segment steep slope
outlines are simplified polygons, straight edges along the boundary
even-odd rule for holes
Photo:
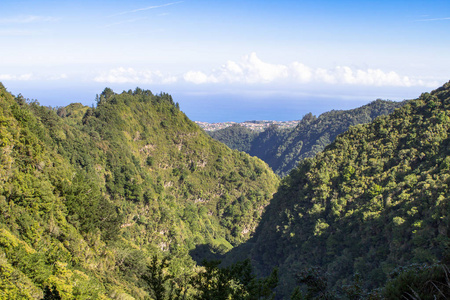
[[[256,224],[254,213],[258,214],[267,203],[276,188],[277,180],[266,165],[248,155],[230,150],[207,136],[179,110],[178,104],[174,104],[170,96],[166,94],[156,96],[147,91],[128,92],[117,95],[107,90],[100,97],[96,110],[88,109],[82,120],[83,125],[82,130],[97,139],[97,145],[93,150],[102,152],[94,163],[99,164],[97,173],[103,177],[107,191],[115,199],[127,199],[141,204],[143,209],[161,211],[160,204],[166,202],[168,206],[163,210],[170,215],[153,216],[157,219],[165,217],[169,219],[182,213],[185,225],[170,223],[176,229],[185,227],[187,231],[202,231],[204,241],[224,238],[230,243],[235,245],[247,239]],[[136,219],[142,212],[134,211],[134,217],[130,211],[129,216]],[[155,231],[170,231],[170,228],[159,229]],[[183,237],[186,233],[174,234]],[[129,219],[129,223],[136,223]]]
[[[340,134],[344,132],[351,126],[368,123],[379,116],[389,114],[406,103],[381,100],[377,100],[358,108],[350,110],[335,110],[321,114],[318,118],[310,113],[304,116],[298,125],[292,129],[280,129],[275,126],[271,126],[263,132],[258,134],[250,132],[248,129],[239,129],[237,125],[208,133],[214,138],[226,144],[231,148],[246,152],[263,160],[280,176],[285,176],[302,160],[308,157],[312,157],[322,150],[329,144]]]
[[[296,274],[308,267],[318,266],[328,273],[331,286],[340,287],[350,283],[353,274],[359,273],[366,288],[373,288],[382,285],[396,267],[416,263],[433,263],[442,258],[449,242],[450,158],[450,82],[431,93],[423,93],[419,99],[411,101],[388,116],[380,117],[370,124],[353,126],[313,159],[306,159],[284,179],[279,190],[265,212],[254,238],[245,245],[231,253],[231,257],[250,257],[263,274],[276,266],[280,267],[281,281],[279,294],[289,295],[296,283]]]
[[[212,131],[207,132],[211,137],[225,144],[232,149],[237,149],[235,150],[243,151],[249,153],[251,149],[253,140],[257,137],[259,133],[253,130],[238,124],[233,124],[233,125],[223,129]]]
[[[150,91],[138,89],[118,94],[107,88],[98,98],[96,108],[74,104],[54,110],[12,95],[0,84],[0,275],[1,297],[39,299],[54,292],[64,299],[145,299],[151,290],[143,279],[153,255],[171,256],[166,272],[180,279],[195,271],[195,265],[188,253],[200,245],[206,245],[222,253],[249,238],[278,184],[278,179],[266,164],[246,154],[231,150],[208,136],[184,115],[168,94],[153,95]]]
[[[73,180],[76,170],[60,155],[55,151],[53,142],[40,121],[35,117],[22,97],[15,98],[0,86],[0,219],[0,278],[1,288],[0,295],[2,299],[42,299],[44,286],[57,287],[60,295],[65,299],[82,295],[86,298],[95,298],[105,294],[105,287],[98,279],[97,274],[113,269],[115,261],[111,251],[105,251],[104,243],[101,239],[101,233],[119,230],[120,220],[111,202],[101,196],[99,188],[88,182],[87,176],[80,175],[69,194],[84,197],[85,203],[89,208],[85,223],[80,225],[80,230],[74,226],[76,219],[69,221],[71,217],[76,215],[71,209],[71,200],[61,196],[66,190],[68,195],[67,183]],[[89,223],[99,229],[89,230],[83,226]],[[116,286],[120,291],[122,283]],[[86,200],[87,190],[90,194]],[[106,222],[108,218],[113,222]],[[105,222],[99,222],[103,218]]]

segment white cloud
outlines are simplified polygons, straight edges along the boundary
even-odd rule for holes
[[[119,83],[173,83],[177,81],[177,79],[175,76],[165,75],[158,71],[148,71],[150,70],[139,71],[132,68],[126,68],[120,67],[118,68],[112,69],[107,72],[105,72],[94,78],[94,81],[98,82]]]
[[[178,76],[168,75],[159,71],[143,70],[139,71],[132,68],[115,68],[101,74],[93,79],[98,82],[121,83],[173,83],[182,81],[196,85],[211,84],[221,84],[276,85],[290,86],[295,87],[306,84],[333,85],[374,86],[408,87],[417,86],[435,87],[439,84],[435,81],[415,79],[407,76],[403,76],[393,71],[384,71],[380,69],[360,69],[347,66],[339,66],[332,68],[313,68],[299,62],[295,62],[288,64],[275,64],[262,61],[255,53],[243,57],[238,61],[228,61],[217,69],[213,69],[209,72],[194,70],[188,71]]]
[[[423,19],[415,20],[418,22],[436,21],[443,21],[450,20],[450,17],[444,17],[442,18],[433,18]]]
[[[296,79],[301,82],[307,82],[311,81],[312,77],[312,69],[303,64],[298,62],[293,62],[290,67],[291,73],[294,79]]]
[[[347,66],[339,66],[332,70],[318,69],[315,72],[315,81],[331,84],[358,85],[365,86],[395,86],[400,87],[423,86],[427,86],[432,87],[438,84],[435,82],[425,82],[422,80],[418,80],[412,79],[407,76],[402,76],[393,71],[386,72],[379,69],[370,69],[364,70],[358,69],[354,70]]]
[[[60,18],[45,16],[38,16],[30,15],[28,16],[18,16],[7,18],[0,18],[0,24],[23,24],[27,23],[44,22],[54,22],[60,20]]]
[[[314,75],[314,81],[319,82],[323,82],[329,84],[335,84],[336,82],[336,77],[328,70],[321,68],[319,68],[315,70]]]
[[[260,60],[256,55],[256,53],[251,53],[250,55],[245,57],[241,65],[244,70],[245,77],[244,78],[246,82],[250,83],[267,82],[271,82],[278,79],[282,78],[286,78],[288,75],[288,68],[283,65],[278,65],[266,63]]]
[[[233,61],[229,61],[217,70],[212,70],[209,74],[204,72],[196,71],[189,71],[183,76],[184,80],[195,84],[218,83],[235,83],[252,84],[285,83],[296,84],[301,83],[305,84],[308,83],[371,86],[394,86],[401,87],[420,86],[435,87],[437,82],[427,82],[423,80],[418,80],[412,79],[407,76],[402,76],[393,71],[385,71],[378,69],[354,69],[348,66],[339,66],[331,69],[319,68],[314,69],[299,62],[294,62],[288,65],[276,64],[267,63],[258,58],[254,52],[249,55],[245,56],[238,62]]]
[[[216,83],[219,81],[213,75],[209,75],[209,76],[202,72],[198,71],[189,71],[183,75],[183,78],[186,82],[190,82],[195,84],[212,83]]]
[[[66,74],[59,74],[55,75],[52,75],[48,77],[48,80],[59,80],[68,79],[68,75]]]
[[[29,24],[43,22],[55,22],[60,20],[60,18],[44,16],[39,16],[29,15],[27,16],[17,16],[4,18],[0,18],[0,25],[6,25],[2,27],[12,27],[23,26],[23,24]],[[35,30],[26,29],[20,28],[0,28],[0,36],[26,36],[39,34],[39,32]],[[27,28],[32,28],[28,26]]]
[[[176,2],[173,2],[160,5],[151,6],[142,8],[140,8],[128,11],[125,11],[109,16],[112,17],[127,14],[131,13],[135,13],[137,12],[149,10],[159,8],[169,6],[176,4],[182,3],[184,1],[180,1]]]
[[[248,83],[252,84],[257,83],[267,83],[288,77],[288,68],[283,65],[272,64],[264,62],[257,57],[256,53],[251,53],[251,54],[243,57],[240,62],[229,61],[224,65],[223,65],[217,70],[213,70],[212,74],[208,75],[197,71],[192,71],[188,72],[184,75],[184,79],[189,82],[196,83],[196,84],[221,82],[234,83],[238,82],[243,83]]]
[[[28,81],[34,79],[33,76],[33,74],[29,73],[26,74],[17,75],[9,74],[0,74],[0,80],[21,81]]]
[[[0,36],[24,36],[35,35],[36,33],[36,32],[28,30],[16,29],[0,29]]]
[[[14,81],[47,81],[62,80],[67,79],[69,78],[67,74],[53,74],[49,75],[39,74],[38,75],[31,73],[26,73],[24,74],[0,74],[0,82],[1,80]]]

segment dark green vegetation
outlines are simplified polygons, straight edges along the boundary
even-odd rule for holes
[[[312,159],[305,159],[286,177],[266,210],[253,238],[248,243],[233,250],[229,258],[250,258],[261,274],[267,274],[275,266],[279,267],[280,281],[277,294],[288,298],[296,285],[300,283],[308,285],[303,291],[297,289],[297,294],[314,298],[330,299],[338,294],[345,295],[345,287],[358,296],[350,299],[360,299],[366,291],[385,286],[377,295],[391,299],[448,299],[450,292],[450,275],[448,271],[450,210],[450,82],[431,93],[423,93],[419,99],[410,101],[390,115],[378,118],[370,124],[353,126]],[[421,264],[408,266],[413,263]]]
[[[278,175],[283,176],[287,175],[303,159],[314,156],[321,151],[329,144],[340,134],[344,132],[351,126],[372,122],[378,116],[389,114],[406,103],[380,100],[376,101],[356,109],[348,110],[340,110],[327,112],[317,117],[310,113],[304,116],[298,125],[292,129],[281,129],[274,125],[260,133],[255,132],[247,128],[238,125],[234,125],[217,131],[208,132],[213,138],[224,143],[233,149],[246,152],[253,156],[257,156],[268,164]]]
[[[118,94],[107,88],[98,98],[96,108],[76,104],[54,109],[41,106],[36,102],[12,96],[0,83],[0,299],[130,299],[192,297],[201,298],[204,288],[195,278],[209,272],[222,273],[213,268],[207,269],[196,266],[188,252],[203,246],[219,254],[247,240],[256,226],[262,212],[276,190],[278,183],[277,177],[265,163],[244,153],[232,150],[211,138],[186,117],[168,94],[153,95],[150,91],[138,89]],[[246,277],[246,281],[231,276],[223,285],[229,290],[249,293],[252,288],[263,288],[265,282]],[[242,272],[248,275],[248,268],[241,268]]]
[[[0,84],[0,299],[271,299],[275,298],[294,299],[446,299],[450,293],[449,207],[450,157],[450,84],[407,103],[388,116],[379,117],[370,124],[353,126],[313,158],[304,159],[279,185],[277,177],[265,163],[242,152],[235,151],[212,139],[186,117],[168,94],[153,95],[149,90],[138,89],[118,94],[107,88],[98,98],[96,108],[78,104],[52,109],[10,94]],[[191,257],[199,261],[203,258],[225,257],[227,266],[219,269],[219,261],[210,261],[198,266]],[[301,123],[313,123],[320,119],[308,114]],[[251,263],[261,277],[255,278]]]
[[[260,133],[238,124],[233,124],[232,126],[222,129],[214,131],[208,131],[207,133],[213,138],[225,144],[232,149],[234,149],[245,152],[250,153],[252,149],[252,145],[254,140]]]

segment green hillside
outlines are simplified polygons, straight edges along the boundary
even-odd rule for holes
[[[232,150],[211,138],[186,117],[168,94],[153,95],[150,91],[138,89],[118,94],[107,88],[97,97],[97,107],[88,107],[78,104],[52,109],[10,94],[0,85],[0,299],[115,299],[139,299],[158,298],[156,289],[148,278],[163,278],[147,275],[159,268],[172,283],[172,288],[183,289],[185,294],[187,284],[182,280],[200,272],[188,253],[203,245],[220,254],[247,240],[254,230],[262,212],[276,190],[279,180],[265,163],[244,153]]]
[[[340,134],[344,132],[351,126],[368,123],[379,116],[391,113],[397,108],[401,107],[406,102],[397,102],[382,100],[377,100],[358,108],[350,110],[335,110],[324,113],[317,117],[310,113],[304,116],[298,125],[292,129],[284,129],[272,126],[260,133],[253,132],[246,128],[237,125],[216,131],[208,132],[212,137],[226,144],[231,148],[246,152],[253,156],[257,156],[268,164],[278,175],[283,176],[287,175],[302,160],[309,157],[312,157],[321,151],[329,144]]]
[[[220,130],[210,131],[207,132],[211,137],[225,144],[232,149],[237,149],[235,150],[243,151],[249,153],[251,150],[253,141],[258,135],[260,133],[253,130],[238,124],[233,124],[233,125]]]
[[[329,287],[340,289],[352,283],[354,274],[359,274],[362,288],[370,290],[384,285],[386,281],[399,273],[398,268],[415,263],[433,264],[448,256],[449,235],[450,163],[450,82],[431,93],[423,93],[419,99],[411,101],[390,115],[378,118],[370,124],[353,126],[312,159],[305,159],[282,182],[281,186],[266,210],[254,238],[231,253],[232,259],[250,257],[262,274],[269,272],[274,266],[279,266],[280,280],[278,294],[287,298],[306,269],[318,267],[325,275]],[[416,275],[420,269],[432,274],[446,269],[422,267],[403,276],[405,290],[396,290],[386,298],[399,300],[404,292],[414,296]],[[423,292],[420,299],[434,299],[432,292]],[[450,293],[450,280],[445,286],[438,286]],[[433,294],[440,299],[444,299],[435,288]],[[428,285],[434,284],[430,277],[424,277]]]
[[[370,124],[353,126],[313,158],[306,158],[279,184],[278,178],[264,162],[245,153],[233,150],[211,138],[185,116],[169,94],[155,94],[138,88],[118,94],[107,88],[97,98],[97,106],[89,107],[76,103],[64,107],[49,108],[10,93],[0,84],[0,299],[273,299],[273,290],[278,284],[276,298],[288,300],[295,289],[294,299],[364,299],[372,290],[372,299],[443,299],[450,293],[449,266],[449,223],[450,137],[450,82],[441,88],[408,102],[390,115],[377,118]],[[194,260],[224,256],[229,266],[220,270],[217,262],[207,262],[200,266]],[[324,131],[320,128],[338,128],[331,122],[322,121],[315,126],[318,138]],[[268,128],[266,140],[276,139],[278,128]],[[305,126],[320,119],[308,114],[302,122]],[[343,120],[352,120],[357,114],[339,116]],[[268,277],[256,278],[252,273],[252,264],[259,275]]]

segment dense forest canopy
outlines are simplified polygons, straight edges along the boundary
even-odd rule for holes
[[[76,103],[64,107],[50,108],[11,94],[0,83],[0,299],[340,299],[443,299],[450,294],[449,265],[450,261],[449,204],[450,88],[450,83],[408,102],[388,116],[379,117],[369,124],[352,126],[313,158],[306,158],[281,181],[263,161],[215,141],[185,116],[169,94],[157,94],[137,88],[118,94],[108,88],[98,95],[96,106],[89,107]],[[320,119],[308,114],[302,122],[310,125]],[[211,259],[222,258],[223,263]]]
[[[223,253],[248,239],[254,230],[263,210],[276,190],[278,179],[265,163],[246,154],[235,151],[212,139],[182,113],[170,95],[163,93],[155,95],[150,91],[137,88],[117,94],[107,87],[97,98],[97,107],[88,107],[78,104],[55,108],[42,107],[37,101],[29,101],[20,96],[14,97],[0,85],[0,253],[2,297],[41,298],[46,288],[53,289],[64,299],[126,298],[133,297],[139,299],[148,297],[148,290],[142,277],[153,255],[160,258],[170,256],[170,263],[166,266],[174,277],[189,276],[195,269],[195,264],[188,252],[193,252],[199,260],[211,252]]]
[[[269,272],[275,266],[279,267],[280,277],[279,293],[287,297],[297,284],[298,274],[309,268],[320,268],[326,275],[328,286],[338,290],[352,283],[355,274],[359,274],[360,288],[368,290],[380,287],[399,274],[398,268],[416,263],[432,265],[446,259],[450,240],[449,229],[450,133],[450,82],[431,93],[423,93],[420,98],[409,102],[388,116],[380,117],[370,124],[353,126],[313,158],[304,160],[286,177],[265,212],[254,237],[246,245],[234,249],[230,257],[250,257],[262,274]],[[428,272],[426,268],[417,268],[406,276],[412,285],[417,278],[413,274]],[[420,292],[419,287],[409,288],[408,293]],[[449,291],[449,281],[444,282],[444,290]],[[440,295],[436,289],[427,296]],[[395,291],[400,299],[403,291]],[[391,299],[398,299],[390,294]]]
[[[231,148],[246,152],[253,156],[257,156],[264,161],[280,176],[286,176],[302,160],[306,158],[313,157],[322,150],[329,144],[340,134],[346,131],[349,127],[370,122],[379,116],[389,114],[406,103],[406,101],[398,102],[382,100],[379,99],[368,104],[358,108],[350,110],[335,110],[324,113],[317,117],[310,113],[306,114],[294,128],[279,128],[276,126],[271,126],[262,132],[256,132],[248,128],[240,126],[238,124],[219,130],[207,132],[213,138],[224,143]]]

